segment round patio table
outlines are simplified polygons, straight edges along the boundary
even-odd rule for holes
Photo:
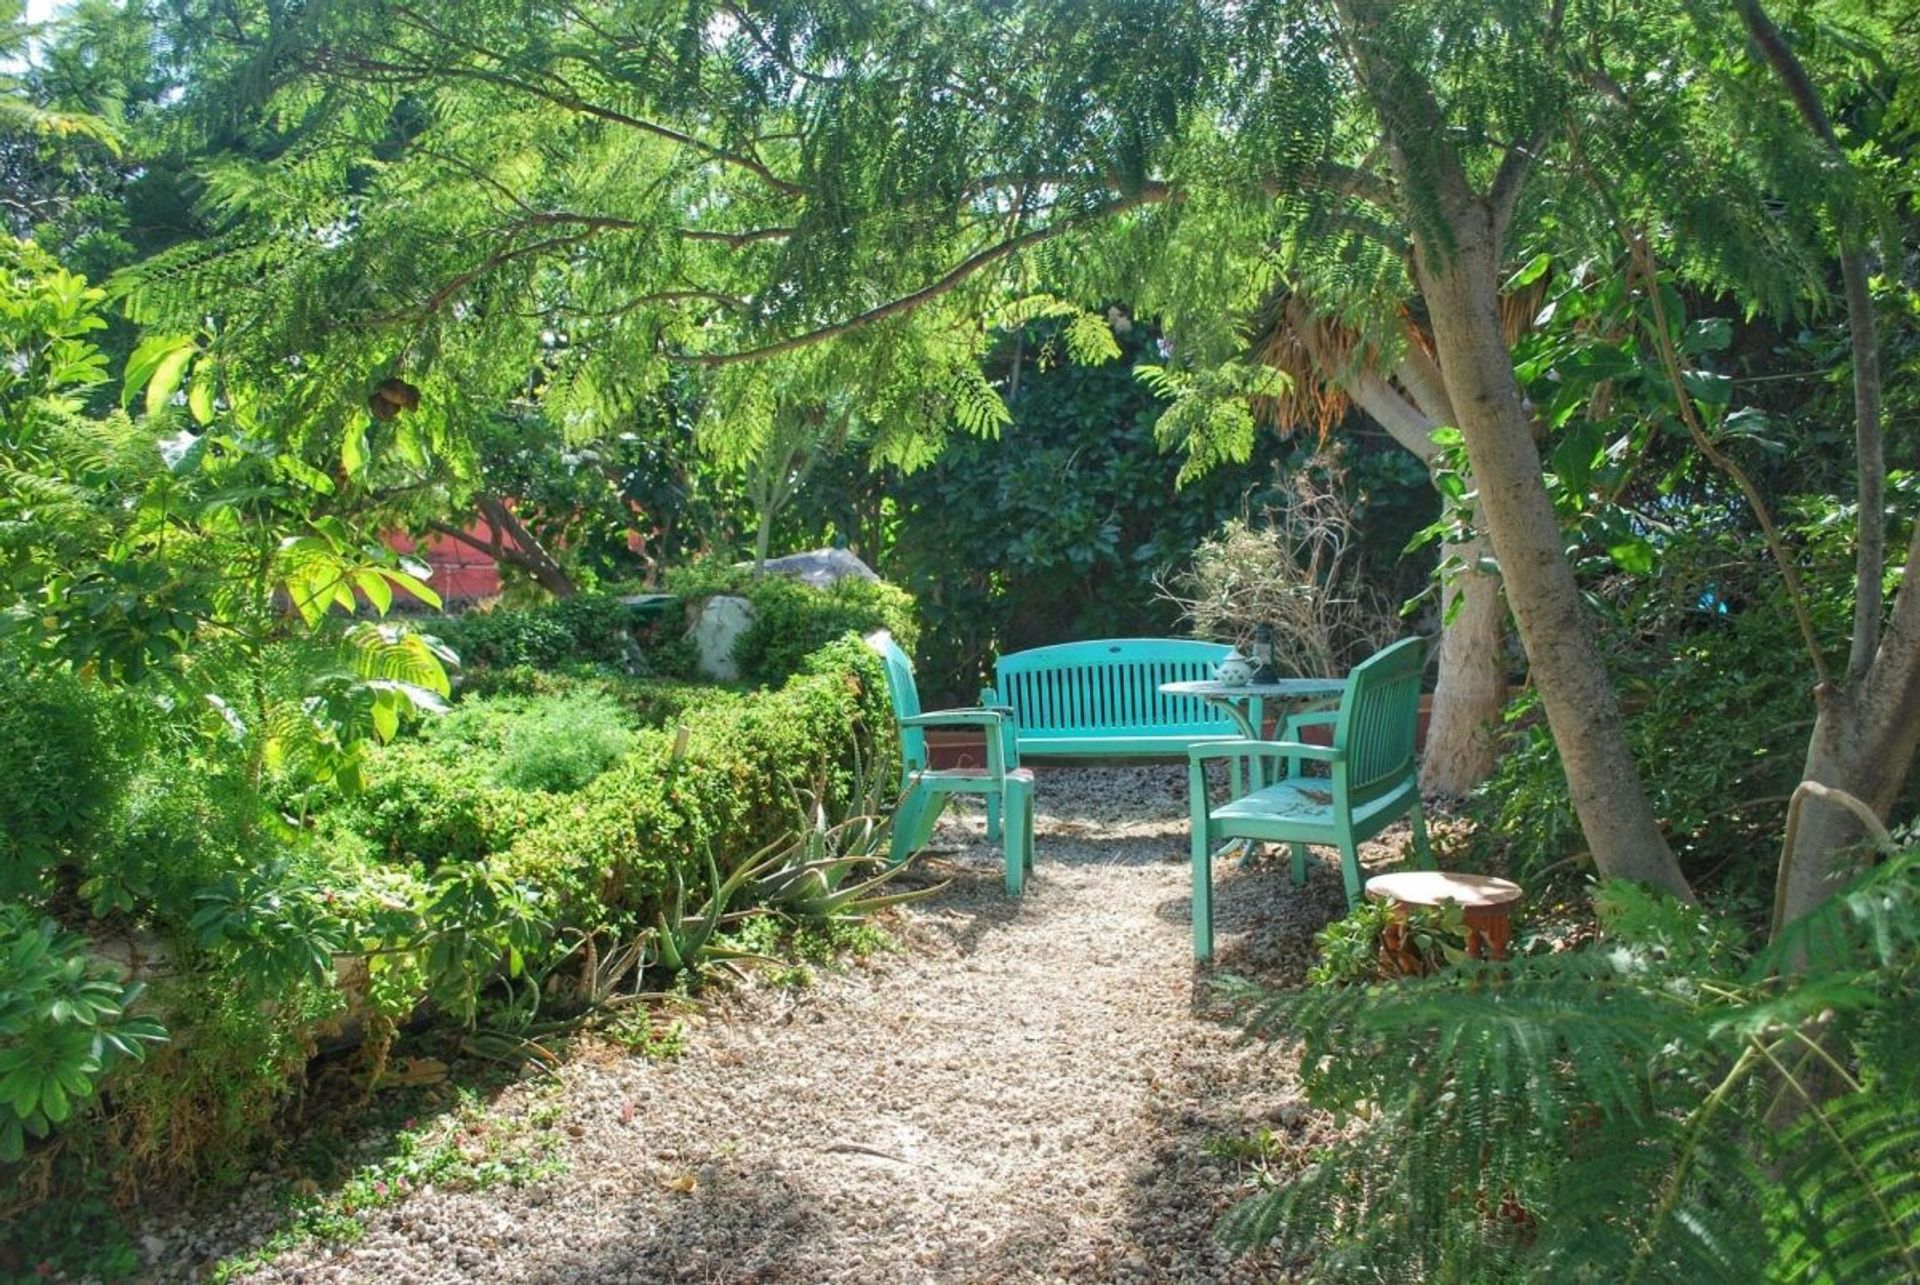
[[[1283,707],[1283,712],[1301,713],[1336,701],[1345,691],[1345,680],[1326,678],[1290,678],[1232,684],[1211,680],[1178,681],[1162,684],[1158,690],[1169,695],[1195,696],[1227,713],[1250,741],[1262,739],[1262,729],[1255,726],[1253,711],[1257,703],[1262,708],[1270,701]]]

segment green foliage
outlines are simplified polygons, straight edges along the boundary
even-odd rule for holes
[[[886,628],[909,650],[918,634],[915,602],[910,594],[886,582],[849,577],[819,590],[787,576],[754,574],[751,570],[708,561],[671,573],[667,587],[689,601],[717,593],[744,596],[753,608],[754,621],[736,642],[734,657],[745,683],[756,686],[775,686],[802,670],[809,657],[849,633],[863,634]]]
[[[1465,919],[1459,905],[1450,903],[1440,907],[1396,907],[1390,902],[1368,900],[1314,934],[1314,944],[1319,957],[1307,974],[1310,985],[1344,984],[1385,980],[1400,976],[1429,974],[1466,959]],[[1389,951],[1386,940],[1387,928],[1397,923],[1402,933],[1398,951]]]
[[[1014,416],[996,442],[958,440],[926,467],[874,487],[864,481],[860,460],[815,473],[813,493],[796,503],[819,527],[858,540],[885,574],[915,594],[925,630],[915,654],[926,699],[972,703],[995,653],[1085,637],[1163,635],[1175,629],[1176,608],[1160,596],[1158,581],[1211,531],[1273,485],[1275,468],[1290,449],[1271,432],[1258,435],[1245,469],[1217,469],[1175,491],[1154,433],[1163,405],[1129,368],[1154,352],[1155,334],[1145,322],[1114,323],[1122,360],[1097,366],[1073,362],[1058,324],[1041,320],[1002,337],[990,361]]]
[[[0,655],[0,762],[7,766],[0,774],[0,897],[46,891],[46,876],[57,863],[86,851],[102,833],[104,820],[111,816],[131,770],[128,725],[137,713],[102,686],[60,671],[31,674]]]
[[[606,691],[582,687],[569,693],[527,702],[510,697],[465,701],[429,731],[430,741],[445,755],[480,756],[492,761],[490,780],[512,790],[569,793],[584,786],[620,759],[632,745],[636,729],[632,713]]]
[[[103,1080],[122,1062],[143,1060],[147,1045],[166,1040],[166,1032],[154,1019],[128,1013],[143,988],[120,981],[114,969],[91,956],[86,940],[16,905],[0,905],[0,1164],[22,1161],[29,1139],[43,1139],[93,1102]]]
[[[611,595],[586,594],[524,609],[502,607],[436,619],[430,629],[460,657],[461,664],[468,669],[525,666],[556,670],[571,665],[602,665],[622,670],[633,668],[638,648],[634,636],[635,621],[632,609]]]
[[[1628,741],[1661,822],[1690,878],[1707,879],[1724,870],[1735,887],[1754,882],[1747,862],[1767,859],[1802,761],[1813,710],[1809,695],[1811,668],[1790,607],[1754,538],[1707,509],[1676,508],[1653,574],[1635,577],[1608,571],[1601,577],[1609,666],[1623,694]],[[1508,709],[1509,750],[1472,803],[1479,860],[1500,858],[1525,882],[1584,850],[1558,756],[1534,692],[1526,692]],[[1812,500],[1793,506],[1793,534],[1802,544],[1814,619],[1827,637],[1845,638],[1850,599],[1844,539],[1830,501]]]
[[[1251,1031],[1272,1039],[1301,1040],[1303,1080],[1311,1101],[1334,1112],[1344,1131],[1313,1168],[1233,1211],[1222,1230],[1239,1243],[1273,1239],[1309,1259],[1323,1280],[1374,1274],[1404,1279],[1903,1279],[1920,1263],[1920,1182],[1907,1161],[1919,1139],[1911,1019],[1920,1001],[1920,852],[1886,861],[1749,962],[1735,946],[1738,931],[1642,889],[1611,885],[1601,891],[1604,939],[1588,947],[1368,987],[1319,987],[1278,994],[1235,983]]]

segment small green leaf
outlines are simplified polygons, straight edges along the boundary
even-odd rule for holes
[[[1636,538],[1608,546],[1607,551],[1613,562],[1623,570],[1633,574],[1652,574],[1657,562],[1656,552],[1651,544],[1643,539]]]
[[[188,409],[195,423],[204,426],[211,424],[214,417],[214,400],[211,382],[203,368],[197,372],[188,393]]]

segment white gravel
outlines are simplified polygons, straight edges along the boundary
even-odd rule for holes
[[[923,859],[929,876],[953,876],[951,888],[894,916],[900,947],[795,992],[749,986],[692,1035],[688,1052],[673,1061],[581,1056],[561,1069],[565,1172],[523,1188],[425,1192],[373,1214],[356,1244],[296,1248],[244,1279],[259,1282],[793,1282],[1261,1281],[1287,1278],[1289,1265],[1232,1255],[1209,1234],[1217,1215],[1254,1188],[1250,1164],[1216,1155],[1221,1142],[1272,1129],[1277,1171],[1326,1138],[1326,1122],[1297,1103],[1290,1054],[1240,1044],[1236,1030],[1209,1014],[1210,992],[1190,958],[1184,768],[1159,766],[1041,771],[1036,876],[1017,902],[1001,892],[998,852],[982,842],[979,812],[948,819],[936,841],[955,850]],[[1216,902],[1220,970],[1297,981],[1315,929],[1343,908],[1336,869],[1324,853],[1304,890],[1290,887],[1281,860],[1218,863]],[[221,1224],[232,1212],[201,1215],[181,1242],[237,1249],[255,1230]],[[1401,842],[1392,837],[1368,855],[1397,860]],[[498,1109],[519,1110],[514,1089]]]

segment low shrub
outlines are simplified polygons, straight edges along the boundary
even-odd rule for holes
[[[773,687],[800,670],[806,658],[847,633],[865,634],[877,629],[888,629],[911,655],[920,633],[912,596],[884,581],[846,578],[819,590],[788,576],[755,574],[751,569],[708,561],[670,574],[667,588],[687,600],[724,593],[744,597],[752,606],[755,620],[736,642],[734,657],[746,684]]]
[[[587,594],[529,608],[497,608],[438,618],[422,627],[452,647],[466,669],[528,665],[544,669],[593,663],[625,669],[635,666],[638,650],[634,635],[635,618],[631,607],[612,595]]]
[[[462,704],[455,707],[455,713],[468,701],[493,696],[560,697],[583,691],[601,693],[629,710],[637,727],[662,726],[690,708],[732,698],[734,694],[713,684],[663,676],[631,676],[582,667],[554,671],[522,665],[479,670],[461,683]],[[425,731],[430,735],[439,724],[427,724]]]
[[[555,804],[553,795],[504,787],[491,778],[488,763],[477,754],[460,754],[457,747],[414,742],[391,747],[375,757],[369,767],[367,787],[354,801],[327,819],[330,826],[349,829],[366,839],[382,861],[417,862],[429,870],[447,862],[473,862],[505,848],[519,832],[543,820]]]

